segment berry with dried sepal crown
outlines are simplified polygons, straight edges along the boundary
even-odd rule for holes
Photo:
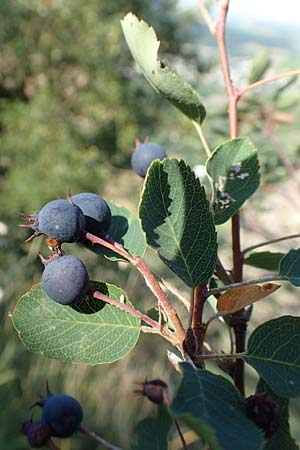
[[[49,425],[51,431],[51,435],[55,437],[67,438],[71,436],[79,430],[83,416],[83,412],[81,406],[77,400],[69,395],[61,394],[52,394],[47,383],[47,394],[45,398],[41,397],[39,401],[36,402],[34,406],[39,406],[43,408],[42,417],[42,421]]]
[[[66,242],[70,243],[79,241],[82,237],[85,229],[85,218],[83,213],[79,207],[68,200],[60,199],[48,202],[39,212],[32,215],[21,214],[24,219],[31,223],[24,225],[20,225],[21,227],[34,229],[34,233],[25,241],[28,242],[38,235],[44,234],[61,242],[61,243]]]

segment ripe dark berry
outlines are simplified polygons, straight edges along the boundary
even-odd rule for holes
[[[79,301],[85,293],[88,287],[89,279],[86,268],[82,261],[71,255],[60,256],[56,255],[48,260],[41,259],[45,265],[45,269],[42,276],[42,282],[43,288],[47,295],[56,302],[65,305],[73,304]]]
[[[65,438],[69,437],[78,431],[83,417],[83,411],[78,401],[74,398],[70,396],[61,394],[62,395],[51,395],[53,394],[47,396],[43,408],[42,418],[50,427],[52,432],[52,436]]]
[[[146,175],[147,171],[153,160],[157,159],[162,160],[168,156],[165,151],[160,145],[150,142],[146,142],[137,146],[131,158],[131,165],[133,170],[139,175],[144,178]]]
[[[93,193],[81,193],[71,197],[71,201],[80,208],[85,216],[86,224],[86,231],[87,231],[97,236],[102,237],[108,231],[111,221],[111,212],[109,207],[105,200],[101,197]]]
[[[266,394],[255,394],[245,399],[245,403],[246,413],[249,418],[253,420],[258,427],[264,431],[266,438],[270,438],[280,427],[280,418],[279,407],[275,402],[272,397]]]
[[[27,241],[31,240],[36,236],[43,234],[62,242],[70,242],[68,243],[79,241],[82,236],[85,229],[85,218],[83,213],[79,207],[68,200],[59,199],[47,203],[38,213],[31,215],[22,214],[23,218],[32,223],[25,225],[20,225],[23,227],[32,228],[35,232]]]

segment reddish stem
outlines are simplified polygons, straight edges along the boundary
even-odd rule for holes
[[[219,12],[215,28],[215,35],[219,50],[221,65],[228,96],[228,108],[229,120],[230,138],[235,139],[238,135],[238,116],[237,105],[240,93],[233,83],[231,79],[227,50],[225,34],[226,21],[229,4],[229,0],[219,0]],[[240,236],[240,224],[239,211],[232,218],[232,239],[233,261],[233,278],[235,282],[242,281],[243,271],[243,255],[241,251]],[[232,315],[232,326],[234,330],[236,342],[236,352],[244,352],[245,348],[245,341],[247,321],[243,315],[243,310]],[[243,360],[237,360],[235,370],[234,381],[241,394],[244,395],[244,364]]]
[[[203,323],[203,311],[205,302],[207,298],[206,294],[207,290],[207,285],[198,285],[194,291],[194,305],[192,319],[192,329],[196,340],[197,354],[202,353],[202,348],[206,330],[206,324]]]
[[[150,270],[141,257],[134,257],[129,254],[120,243],[116,242],[111,238],[103,239],[96,236],[90,233],[86,233],[85,238],[94,244],[98,244],[110,249],[121,256],[132,264],[142,275],[148,287],[155,296],[165,312],[175,331],[177,341],[176,344],[181,351],[182,349],[182,345],[185,335],[185,331],[174,307],[170,303],[168,299]]]

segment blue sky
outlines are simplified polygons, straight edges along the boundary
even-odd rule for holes
[[[230,0],[230,14],[229,18],[232,20],[237,20],[251,22],[259,22],[259,21],[285,24],[298,25],[300,29],[300,2],[297,0],[286,0],[282,1],[278,0],[277,1],[271,0]],[[189,7],[193,8],[197,7],[197,0],[180,0],[181,7]],[[214,0],[216,4],[218,2]]]

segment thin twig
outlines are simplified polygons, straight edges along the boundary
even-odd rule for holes
[[[162,285],[172,294],[188,309],[189,309],[190,305],[190,301],[185,298],[177,289],[164,279],[162,277],[160,285]]]
[[[142,275],[148,287],[158,300],[165,312],[168,319],[173,326],[176,334],[178,347],[182,350],[182,345],[185,335],[185,331],[176,310],[171,304],[159,284],[159,283],[141,257],[134,257],[129,254],[120,243],[114,241],[109,237],[109,241],[98,237],[90,233],[86,233],[85,238],[94,244],[98,244],[110,249],[124,258],[132,264]]]
[[[80,427],[79,431],[83,434],[91,439],[96,442],[100,444],[104,447],[110,450],[120,450],[122,449],[118,447],[111,444],[95,433],[87,430],[83,427]]]
[[[184,436],[181,430],[178,422],[176,418],[175,420],[174,420],[177,431],[181,440],[182,444],[184,450],[188,450],[188,447],[184,438]]]
[[[278,80],[282,78],[287,77],[298,75],[300,75],[300,69],[296,70],[285,71],[271,77],[261,80],[249,85],[242,89],[238,92],[238,100],[246,93],[254,89],[262,86],[268,83]]]
[[[220,353],[222,354],[207,354],[197,355],[196,359],[197,361],[212,360],[233,359],[240,359],[242,358],[247,354],[244,352],[240,353],[226,354]]]
[[[243,250],[242,253],[245,254],[255,249],[268,245],[286,240],[298,238],[300,238],[300,234],[292,234],[294,235],[290,235],[262,242],[248,247]]]
[[[138,318],[149,325],[154,328],[159,328],[159,323],[155,321],[146,315],[130,306],[126,305],[126,304],[109,297],[102,293],[98,291],[91,291],[91,294],[93,297],[98,299],[113,306],[118,308],[134,317]]]
[[[238,282],[226,285],[208,290],[205,294],[207,296],[213,295],[221,292],[237,288],[244,286],[266,283],[273,281],[282,281],[283,279],[282,277],[278,276],[278,274],[274,275],[271,275],[256,279],[252,280]]]
[[[212,35],[215,35],[215,24],[211,18],[207,9],[202,0],[198,0],[198,5],[201,13]]]
[[[96,298],[120,309],[126,312],[132,316],[138,318],[149,325],[149,327],[145,326],[141,326],[141,331],[148,333],[159,334],[167,340],[174,345],[176,345],[176,341],[175,337],[172,332],[165,327],[162,327],[160,324],[141,312],[127,305],[109,297],[102,293],[98,291],[92,291],[91,295]]]
[[[212,154],[205,136],[202,129],[201,125],[197,122],[196,121],[192,121],[193,124],[199,136],[206,153],[208,158],[210,158]]]

